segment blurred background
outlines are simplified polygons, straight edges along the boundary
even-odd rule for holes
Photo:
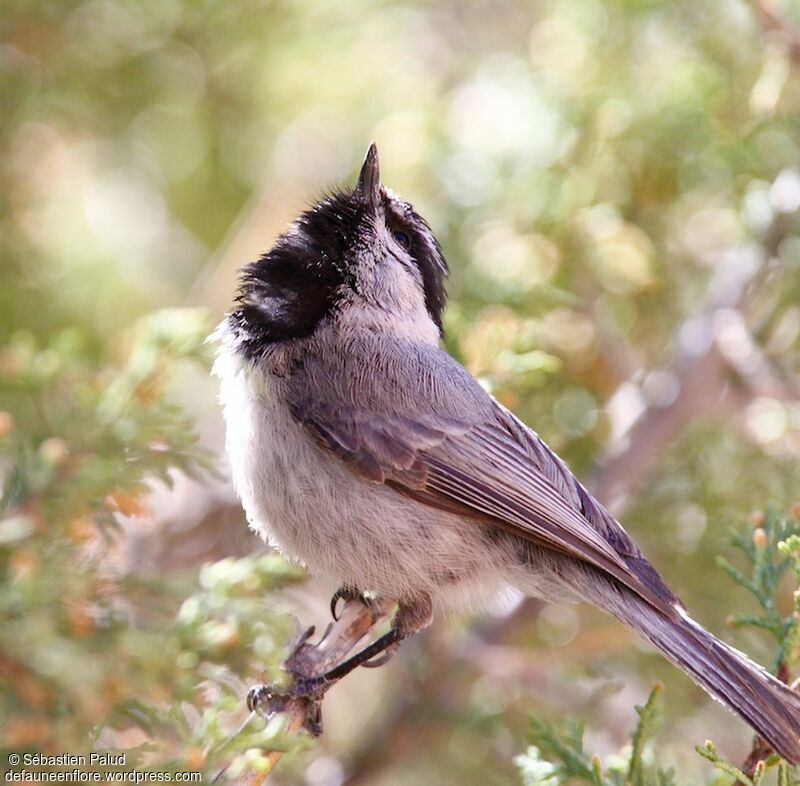
[[[276,674],[296,618],[324,627],[332,587],[309,581],[251,537],[226,477],[221,421],[205,338],[233,299],[236,269],[268,248],[287,223],[327,188],[352,182],[370,139],[379,144],[383,181],[416,205],[438,234],[452,269],[445,347],[549,442],[617,515],[701,622],[769,665],[774,654],[766,637],[725,629],[726,616],[750,603],[714,565],[731,529],[761,522],[761,509],[789,511],[800,488],[800,3],[733,0],[574,0],[518,2],[281,2],[277,0],[1,0],[0,15],[0,471],[5,490],[0,519],[0,746],[62,753],[109,745],[192,769],[210,768],[211,752],[245,716],[240,702],[248,683]],[[590,753],[620,749],[653,682],[666,685],[658,755],[685,779],[707,778],[707,766],[692,750],[710,735],[736,761],[750,748],[749,731],[611,620],[586,607],[542,606],[512,598],[488,617],[440,620],[381,670],[354,673],[328,696],[324,738],[283,760],[272,782],[307,786],[520,783],[513,757],[525,749],[527,716],[582,719]]]

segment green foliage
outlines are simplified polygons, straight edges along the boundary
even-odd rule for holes
[[[191,420],[168,397],[170,378],[182,363],[200,363],[206,371],[208,319],[198,310],[157,311],[143,319],[121,340],[118,357],[102,364],[93,362],[76,331],[61,331],[43,348],[28,334],[17,334],[0,355],[0,466],[5,479],[0,504],[0,670],[6,682],[0,697],[0,727],[4,728],[3,751],[57,751],[126,750],[128,766],[210,771],[250,748],[284,747],[280,719],[266,725],[256,719],[230,741],[231,730],[241,724],[245,684],[261,667],[276,675],[293,624],[263,600],[272,592],[303,577],[301,571],[270,552],[204,565],[197,581],[191,573],[168,580],[120,569],[121,522],[131,528],[145,511],[147,486],[155,479],[170,484],[174,472],[208,474],[210,459],[196,447]],[[259,767],[252,755],[236,766]]]
[[[734,781],[747,786],[760,786],[769,766],[778,765],[778,785],[783,786],[789,783],[789,765],[774,755],[770,756],[764,760],[759,760],[751,773],[747,773],[717,753],[714,744],[708,739],[702,747],[698,745],[695,749],[699,755],[711,762],[716,770],[725,775],[732,777]]]
[[[165,310],[140,319],[125,342],[130,345],[121,362],[101,366],[93,363],[84,348],[84,337],[80,330],[68,329],[56,333],[43,348],[27,331],[15,334],[0,356],[0,404],[14,423],[2,441],[3,454],[11,463],[0,506],[3,511],[35,499],[47,513],[56,513],[64,522],[89,512],[103,524],[114,523],[103,509],[107,495],[117,488],[130,495],[149,475],[169,483],[171,468],[192,472],[209,465],[207,457],[196,450],[192,422],[162,395],[167,369],[179,362],[204,360],[207,352],[202,342],[209,326],[205,314],[192,310]]]
[[[205,565],[200,574],[199,586],[181,605],[172,630],[163,636],[159,649],[169,660],[160,664],[166,701],[146,702],[134,694],[114,706],[106,722],[110,728],[140,728],[147,736],[147,763],[150,768],[197,769],[212,775],[224,770],[230,775],[259,771],[266,751],[299,749],[304,740],[284,735],[281,716],[266,722],[254,715],[244,717],[243,703],[248,679],[259,672],[277,676],[294,628],[289,618],[264,604],[269,593],[302,579],[304,573],[275,554],[261,554],[237,559],[227,559]],[[138,655],[152,658],[155,654],[141,649]],[[151,640],[147,647],[160,643]]]
[[[544,783],[560,784],[580,782],[596,786],[674,786],[673,770],[665,770],[660,767],[650,744],[657,724],[657,699],[662,687],[656,685],[644,705],[635,707],[638,719],[630,745],[603,763],[598,755],[589,756],[584,750],[582,726],[569,722],[561,728],[537,719],[532,719],[529,734],[532,744],[524,755],[519,756],[514,760],[521,772],[525,786],[533,786]]]
[[[787,572],[791,572],[796,586],[800,586],[800,521],[795,518],[781,517],[775,510],[762,514],[754,514],[757,527],[749,532],[731,534],[731,542],[744,555],[752,575],[743,573],[722,556],[717,558],[717,563],[733,581],[754,597],[760,607],[760,612],[755,614],[734,614],[729,617],[729,623],[735,626],[752,626],[769,632],[775,640],[777,647],[773,668],[777,671],[781,665],[796,662],[798,655],[798,597],[794,601],[794,607],[788,615],[782,615],[778,608],[777,597],[781,580]]]

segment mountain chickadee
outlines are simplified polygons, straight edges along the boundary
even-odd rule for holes
[[[367,590],[398,604],[391,631],[333,671],[301,686],[309,695],[428,624],[436,607],[479,601],[511,584],[525,594],[550,600],[585,600],[608,612],[642,636],[719,701],[738,714],[784,758],[800,763],[800,696],[736,650],[717,640],[690,618],[679,601],[618,522],[598,503],[538,436],[490,396],[466,370],[440,348],[447,267],[433,231],[411,205],[380,184],[377,148],[370,146],[355,189],[330,195],[299,217],[268,253],[242,270],[236,305],[217,330],[220,347],[214,371],[220,379],[233,479],[253,529],[270,537],[284,552],[343,585],[335,598]]]

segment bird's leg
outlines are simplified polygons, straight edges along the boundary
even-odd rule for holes
[[[316,678],[328,684],[325,689],[361,665],[380,665],[373,662],[373,659],[398,645],[403,639],[407,638],[425,627],[430,623],[432,616],[432,605],[429,596],[421,596],[411,601],[400,601],[396,612],[393,618],[390,631],[386,633],[345,661]]]
[[[321,701],[325,693],[342,678],[361,665],[381,665],[372,662],[374,658],[393,649],[402,641],[428,625],[432,617],[432,605],[429,597],[425,594],[410,601],[401,601],[393,618],[390,631],[383,635],[351,657],[329,670],[317,675],[294,674],[294,683],[287,691],[278,693],[273,686],[259,685],[252,688],[247,697],[247,708],[254,711],[264,705],[267,713],[281,712],[286,709],[290,701],[304,701],[306,708],[306,717],[304,725],[312,734],[317,735],[322,732],[321,711]]]
[[[396,651],[401,641],[427,626],[432,618],[432,606],[430,598],[425,594],[411,601],[399,602],[397,611],[393,617],[391,630],[387,633],[327,673],[326,677],[337,680],[359,666],[367,668],[377,668],[388,662]],[[365,599],[366,604],[370,603],[369,599]]]

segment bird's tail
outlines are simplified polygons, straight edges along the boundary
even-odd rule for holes
[[[742,718],[778,753],[792,763],[800,763],[800,695],[749,659],[744,654],[720,641],[679,609],[658,610],[628,589],[617,586],[600,588],[601,581],[592,583],[586,593],[594,604],[610,612],[649,642],[712,696]]]

